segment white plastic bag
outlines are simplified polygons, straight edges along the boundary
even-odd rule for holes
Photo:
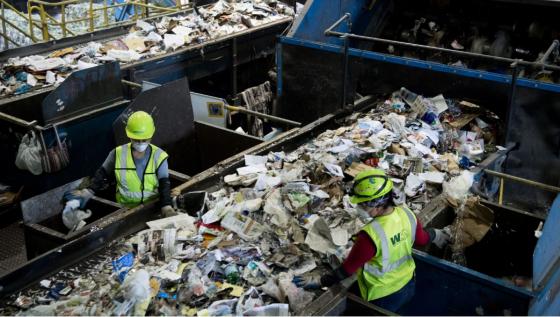
[[[85,219],[89,218],[92,214],[91,210],[86,210],[86,211],[78,209],[80,204],[79,200],[69,200],[66,204],[62,214],[63,222],[66,227],[72,232],[80,229],[86,225]]]
[[[460,175],[452,178],[448,181],[443,183],[443,193],[456,200],[461,201],[466,198],[473,183],[474,174],[470,171],[464,170]]]
[[[23,138],[19,146],[18,152],[16,156],[15,164],[19,169],[26,170],[30,172],[35,175],[39,175],[43,173],[41,147],[38,141],[37,137],[33,131],[31,131],[30,134],[26,134]]]
[[[124,293],[124,297],[129,300],[139,302],[143,301],[148,298],[149,298],[151,290],[150,285],[150,275],[145,269],[140,269],[132,274],[127,276],[122,286]]]

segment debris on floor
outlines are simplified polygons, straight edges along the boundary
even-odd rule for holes
[[[92,42],[81,46],[65,48],[43,56],[38,55],[10,58],[7,63],[2,64],[0,72],[0,96],[18,95],[26,93],[31,90],[51,85],[59,85],[71,72],[81,69],[112,61],[128,63],[155,56],[161,55],[190,45],[201,44],[252,28],[273,22],[294,15],[293,8],[279,1],[247,0],[230,3],[224,0],[220,0],[213,4],[198,8],[195,12],[181,16],[166,17],[156,20],[148,21],[137,21],[136,25],[132,26],[129,33],[119,39],[102,43]]]
[[[383,169],[395,183],[395,200],[399,205],[405,203],[418,214],[433,197],[446,192],[450,198],[466,202],[465,217],[472,220],[473,230],[467,230],[461,239],[468,243],[480,240],[493,217],[474,200],[470,200],[468,170],[496,149],[496,128],[501,123],[495,115],[473,104],[442,98],[425,98],[403,88],[366,113],[355,113],[345,118],[344,125],[335,130],[327,130],[290,153],[272,152],[267,155],[246,155],[244,165],[235,173],[224,177],[219,190],[207,194],[205,213],[200,217],[181,215],[149,222],[149,228],[130,237],[115,242],[103,252],[72,268],[63,270],[50,278],[49,289],[35,287],[15,295],[9,308],[0,309],[1,314],[112,315],[238,315],[281,315],[299,313],[323,291],[309,292],[292,283],[293,275],[328,273],[333,256],[341,262],[353,246],[352,237],[369,221],[348,201],[353,173],[372,167]],[[466,124],[452,125],[465,117],[473,117]],[[86,270],[79,270],[79,265],[88,266]],[[464,157],[470,163],[460,164]]]

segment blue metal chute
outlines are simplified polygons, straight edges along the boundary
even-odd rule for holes
[[[543,233],[538,242],[534,252],[533,261],[533,288],[537,291],[537,295],[531,304],[529,311],[529,315],[560,315],[560,238],[558,232],[558,225],[560,222],[560,195],[558,195],[553,203],[548,216],[543,228]]]

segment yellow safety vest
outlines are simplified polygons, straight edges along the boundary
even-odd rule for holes
[[[137,207],[140,204],[149,202],[158,198],[158,188],[159,182],[157,176],[157,170],[164,160],[168,158],[168,153],[150,143],[151,150],[150,157],[143,174],[142,181],[138,176],[132,153],[131,142],[117,147],[115,161],[115,175],[117,183],[116,198],[117,202],[129,208]]]
[[[358,271],[358,282],[362,298],[367,301],[371,301],[391,294],[398,291],[412,279],[415,269],[415,265],[412,255],[412,247],[415,241],[416,225],[416,217],[406,206],[397,206],[391,214],[377,217],[371,222],[365,226],[362,230],[368,234],[376,246],[376,255],[361,268]]]

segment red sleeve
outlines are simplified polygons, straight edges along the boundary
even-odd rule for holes
[[[430,237],[428,233],[424,230],[420,220],[417,219],[416,233],[415,240],[415,245],[418,246],[422,246],[427,245],[430,241]]]
[[[358,233],[356,242],[352,248],[349,255],[342,265],[342,266],[348,275],[351,275],[364,265],[368,261],[374,257],[376,253],[376,247],[374,243],[371,239],[365,232],[362,231]]]

